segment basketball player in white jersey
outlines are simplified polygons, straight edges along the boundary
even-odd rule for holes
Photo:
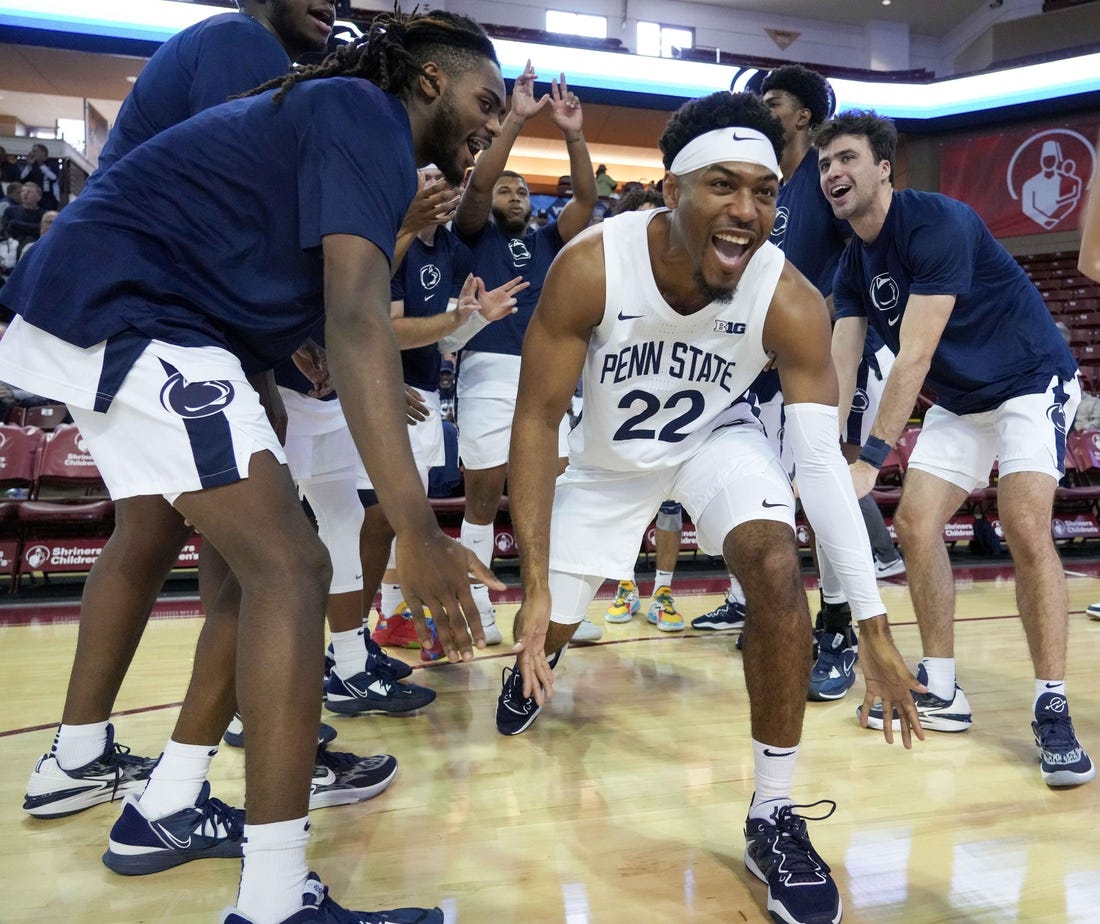
[[[512,513],[520,549],[524,597],[514,625],[520,654],[498,701],[497,725],[505,735],[528,728],[553,692],[553,668],[604,578],[629,572],[637,552],[637,538],[665,498],[677,497],[693,518],[702,550],[723,555],[732,572],[742,575],[753,631],[743,654],[754,750],[755,788],[746,823],[746,866],[768,885],[768,909],[783,922],[840,921],[841,899],[825,863],[811,846],[791,794],[810,670],[811,628],[794,535],[794,497],[787,474],[752,416],[741,414],[737,400],[774,354],[787,404],[787,437],[794,455],[807,511],[838,569],[859,625],[868,703],[878,696],[903,711],[902,741],[923,736],[909,690],[920,689],[893,644],[871,566],[870,549],[838,441],[838,386],[829,353],[829,319],[819,292],[768,240],[774,220],[783,130],[756,96],[721,92],[686,104],[673,116],[660,141],[664,157],[666,210],[624,214],[584,233],[564,249],[552,267],[525,339],[512,446]],[[570,464],[555,486],[557,426],[580,373],[586,402],[581,424],[570,435]]]

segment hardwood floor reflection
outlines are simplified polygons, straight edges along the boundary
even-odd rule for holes
[[[526,734],[506,739],[495,732],[493,710],[507,656],[493,649],[468,666],[431,666],[411,678],[438,690],[438,700],[415,718],[325,718],[340,731],[335,749],[396,754],[401,766],[394,787],[371,802],[315,812],[310,860],[343,904],[365,908],[436,902],[462,924],[598,924],[766,921],[765,888],[744,868],[742,824],[753,786],[747,703],[740,660],[731,635],[658,634],[641,615],[626,625],[606,625],[603,643],[570,650],[559,667],[556,698]],[[1069,791],[1050,791],[1040,779],[1030,727],[1033,684],[1011,579],[979,580],[959,579],[958,675],[975,712],[975,725],[965,735],[930,734],[909,753],[856,725],[857,690],[837,703],[808,704],[795,796],[799,801],[836,800],[836,814],[809,827],[816,847],[835,870],[849,924],[868,922],[1096,922],[1100,917],[1100,782]],[[117,803],[51,822],[30,819],[20,808],[28,772],[49,743],[61,706],[77,628],[73,624],[1,627],[0,707],[0,859],[7,885],[0,922],[208,922],[235,897],[236,861],[202,860],[152,877],[117,877],[99,863]],[[153,621],[118,702],[117,737],[137,753],[158,753],[170,730],[186,684],[198,619]],[[1100,758],[1100,625],[1081,613],[1100,594],[1100,579],[1072,575],[1068,694],[1080,739]],[[920,652],[907,592],[900,582],[884,588],[899,645],[911,662]],[[243,753],[223,747],[212,772],[215,795],[238,805],[243,796]],[[689,620],[720,602],[712,595],[677,598]],[[515,607],[497,609],[506,631]],[[601,601],[592,615],[603,626]]]

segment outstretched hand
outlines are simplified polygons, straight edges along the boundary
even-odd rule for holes
[[[517,666],[523,680],[523,694],[525,698],[533,698],[540,707],[553,697],[553,673],[545,652],[545,643],[551,614],[549,596],[533,595],[525,598],[516,615],[513,629],[515,644],[513,651],[517,656]]]
[[[867,727],[870,710],[877,699],[881,700],[883,715],[883,729],[886,742],[893,744],[893,717],[896,712],[899,719],[903,745],[907,749],[911,748],[913,734],[922,741],[925,737],[912,693],[926,693],[927,689],[910,672],[892,639],[886,614],[859,621],[859,655],[866,686],[866,693],[860,715],[860,725]]]
[[[502,591],[506,587],[473,553],[436,528],[414,537],[405,534],[397,538],[396,551],[400,585],[405,599],[413,615],[419,638],[426,649],[432,644],[431,634],[424,622],[424,609],[428,610],[433,619],[440,644],[450,662],[469,661],[473,656],[472,645],[484,649],[486,642],[478,608],[472,599],[470,580],[485,584],[493,590]]]
[[[524,70],[515,80],[511,98],[511,113],[520,118],[527,119],[532,117],[548,103],[549,96],[545,94],[537,99],[534,94],[534,83],[537,79],[537,75],[529,58]]]
[[[476,281],[477,285],[476,299],[482,316],[488,321],[495,321],[514,313],[518,310],[516,296],[531,284],[521,276],[514,278],[493,290],[486,290],[483,282],[479,277]]]
[[[549,97],[549,104],[551,108],[551,116],[555,124],[563,133],[580,131],[583,127],[583,115],[579,98],[569,90],[564,72],[559,77],[552,81]]]
[[[418,190],[409,206],[401,226],[400,232],[414,235],[427,228],[443,224],[452,219],[461,197],[457,190],[443,179],[427,182],[424,173],[420,172],[418,176]]]

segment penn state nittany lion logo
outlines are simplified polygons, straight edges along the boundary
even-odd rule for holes
[[[438,268],[433,264],[429,264],[422,267],[420,273],[420,278],[421,284],[424,290],[429,291],[433,289],[440,283],[442,276]]]
[[[854,392],[850,409],[853,412],[861,413],[866,412],[870,405],[869,397],[866,390],[862,388],[857,388]]]
[[[787,206],[779,206],[776,211],[775,220],[770,237],[771,242],[780,247],[783,240],[789,219],[789,211]]]
[[[233,399],[235,392],[231,382],[221,380],[211,381],[189,382],[176,370],[162,361],[170,377],[160,391],[160,399],[162,406],[170,412],[187,419],[194,419],[212,416],[223,412]]]
[[[532,256],[526,245],[525,240],[514,238],[509,241],[509,248],[512,261],[517,268],[525,265],[530,262]]]
[[[1063,405],[1060,403],[1053,403],[1047,410],[1047,417],[1052,422],[1059,433],[1065,434],[1067,430],[1067,424]]]
[[[874,278],[870,285],[869,290],[872,303],[879,311],[894,316],[887,318],[887,326],[894,327],[900,319],[900,289],[897,283],[888,272]]]

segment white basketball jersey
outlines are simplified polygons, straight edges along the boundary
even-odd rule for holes
[[[764,321],[785,261],[783,253],[768,241],[753,255],[730,301],[714,302],[688,317],[675,312],[660,295],[649,261],[647,225],[661,210],[623,214],[602,223],[606,273],[606,300],[603,317],[591,336],[583,372],[583,415],[570,437],[571,466],[619,471],[644,470],[676,465],[692,455],[717,427],[749,422],[740,398],[768,361],[761,342]]]

